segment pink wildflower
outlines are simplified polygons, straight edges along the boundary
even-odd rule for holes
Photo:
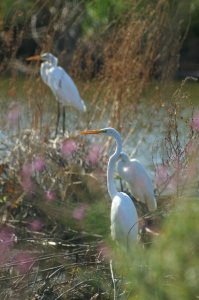
[[[155,179],[155,185],[158,187],[165,184],[167,181],[169,176],[168,174],[168,170],[166,166],[162,165],[161,165],[156,168]]]
[[[22,167],[22,175],[26,177],[30,177],[32,174],[32,165],[29,163],[24,163],[24,165]]]
[[[22,112],[22,107],[17,103],[13,102],[9,105],[9,109],[7,117],[8,125],[15,125],[21,116]]]
[[[21,181],[22,186],[25,192],[29,192],[33,191],[34,187],[32,179],[29,177],[25,178],[27,177],[23,177]]]
[[[99,145],[92,145],[89,150],[87,157],[87,159],[88,163],[94,166],[96,166],[98,163],[101,157],[102,151],[102,147]]]
[[[73,210],[73,218],[79,221],[83,220],[85,218],[88,207],[86,204],[83,204]]]
[[[33,159],[32,166],[32,170],[35,171],[39,171],[37,172],[43,171],[45,167],[45,163],[44,159],[38,157],[38,159],[37,157],[34,161]]]
[[[197,147],[196,142],[194,140],[190,140],[186,146],[186,151],[188,155],[191,155],[196,153]]]
[[[197,111],[194,115],[193,117],[192,124],[193,129],[196,129],[194,130],[199,131],[199,111]]]
[[[56,197],[55,192],[54,192],[50,190],[48,190],[47,192],[46,190],[45,197],[46,195],[46,200],[50,201],[50,202],[55,200]]]
[[[31,176],[32,176],[32,165],[28,163],[25,163],[22,168],[22,176],[21,183],[24,190],[24,191],[29,192],[27,191],[32,191],[33,189],[33,184]]]
[[[6,228],[0,228],[0,263],[5,263],[6,261],[9,257],[9,253],[10,249],[13,245],[14,238],[14,234],[12,230],[9,228],[4,227]]]
[[[62,145],[61,146],[61,151],[62,155],[66,157],[67,158],[69,157],[70,158],[77,149],[77,145],[75,141],[71,139],[67,139],[69,140],[64,141]]]
[[[16,268],[20,273],[24,274],[28,272],[33,264],[34,260],[33,256],[29,253],[25,251],[21,251],[23,252],[20,252],[15,256],[14,261]]]
[[[105,242],[102,242],[99,246],[98,248],[99,254],[103,256],[103,258],[109,261],[110,260],[112,256],[111,249]]]
[[[41,230],[43,226],[42,222],[38,219],[35,219],[31,221],[29,225],[30,225],[30,229],[33,231],[40,231]]]

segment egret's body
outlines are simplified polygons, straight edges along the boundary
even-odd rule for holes
[[[111,217],[111,235],[113,239],[117,241],[122,245],[127,248],[131,247],[137,239],[138,235],[138,217],[136,209],[134,204],[130,197],[126,194],[122,192],[118,192],[115,185],[114,180],[114,171],[116,162],[122,150],[122,142],[121,138],[119,134],[115,129],[111,128],[104,128],[106,129],[87,131],[81,133],[84,134],[97,134],[101,133],[111,137],[115,138],[116,142],[116,150],[112,156],[109,159],[107,171],[107,186],[109,194],[112,200],[110,219]]]
[[[137,240],[138,234],[138,217],[136,209],[132,201],[128,195],[122,192],[118,192],[112,199],[111,214],[111,233],[112,239],[117,241],[122,245],[123,245],[128,248],[129,246],[131,247],[133,243]]]
[[[135,198],[137,200],[147,205],[149,211],[154,211],[157,207],[156,198],[155,200],[154,192],[153,183],[146,170],[139,160],[135,159],[129,159],[129,158],[126,154],[122,152],[119,157],[120,159],[118,162],[118,172],[121,178],[127,182],[130,188],[132,194]]]
[[[56,130],[56,134],[57,134],[59,122],[60,114],[60,103],[63,107],[63,133],[65,130],[65,106],[70,106],[81,112],[86,112],[86,107],[83,100],[81,98],[78,90],[75,84],[72,79],[65,71],[62,67],[58,66],[58,60],[55,56],[50,53],[45,53],[39,56],[34,56],[27,59],[28,61],[34,60],[40,60],[42,61],[40,69],[40,74],[45,84],[49,86],[56,98],[58,102],[58,112]]]

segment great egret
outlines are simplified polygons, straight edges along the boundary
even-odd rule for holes
[[[114,171],[116,162],[121,153],[122,149],[122,142],[120,134],[113,128],[106,128],[102,129],[96,130],[91,130],[80,132],[82,134],[103,134],[115,138],[116,144],[116,150],[112,156],[109,159],[107,171],[107,186],[109,194],[112,200],[111,213],[110,218],[111,216],[111,235],[113,239],[117,241],[126,248],[130,247],[134,244],[137,239],[138,235],[138,218],[137,211],[131,198],[126,194],[122,192],[118,192],[114,183]]]
[[[58,66],[58,60],[55,56],[50,53],[44,53],[44,54],[32,56],[26,59],[28,61],[41,61],[40,74],[45,84],[49,86],[56,98],[58,102],[58,109],[56,127],[56,136],[58,132],[59,121],[60,117],[60,103],[63,107],[63,134],[65,131],[65,106],[71,106],[81,112],[86,112],[86,107],[83,100],[81,98],[77,88],[71,77],[66,73],[62,67]]]
[[[123,152],[121,152],[119,156],[118,167],[117,165],[118,172],[121,178],[126,181],[129,184],[132,195],[134,196],[136,200],[140,201],[147,205],[149,211],[153,211],[156,210],[157,206],[156,200],[154,194],[153,183],[146,170],[139,160],[135,159],[129,159],[128,155]]]

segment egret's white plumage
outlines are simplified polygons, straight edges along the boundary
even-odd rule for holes
[[[63,105],[67,105],[72,106],[78,110],[82,112],[86,112],[86,107],[83,100],[81,98],[77,88],[71,77],[68,75],[62,67],[58,66],[58,59],[50,53],[45,53],[41,55],[41,62],[42,60],[40,71],[41,76],[44,82],[49,86],[59,102]]]
[[[154,193],[154,189],[152,181],[147,172],[145,168],[139,160],[135,159],[129,159],[128,155],[123,152],[122,152],[119,157],[118,166],[117,165],[118,172],[121,178],[127,182],[130,188],[132,194],[135,198],[137,200],[147,205],[149,211],[154,211],[157,207],[156,199],[155,198]]]
[[[107,171],[107,186],[109,194],[112,200],[110,219],[111,217],[111,235],[113,239],[117,241],[122,245],[126,247],[130,247],[134,244],[137,239],[138,235],[138,217],[136,209],[134,204],[130,197],[126,194],[122,192],[118,192],[115,185],[114,181],[114,177],[115,165],[118,158],[122,150],[122,142],[120,134],[113,128],[104,128],[104,129],[81,132],[81,134],[99,134],[101,133],[105,135],[110,136],[114,138],[116,142],[116,150],[112,156],[109,159]]]
[[[45,53],[40,55],[34,56],[27,58],[28,61],[34,61],[41,60],[40,74],[45,84],[49,86],[55,96],[57,100],[59,106],[59,102],[63,106],[70,106],[81,112],[86,112],[86,107],[84,102],[81,98],[78,90],[73,80],[65,71],[62,67],[58,66],[58,60],[55,56],[50,53]],[[59,121],[60,114],[60,110],[58,106],[58,116],[56,129],[56,133],[57,133]],[[63,131],[65,131],[65,111],[63,111]]]

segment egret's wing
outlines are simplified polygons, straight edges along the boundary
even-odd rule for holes
[[[152,181],[147,172],[145,168],[139,160],[135,159],[131,159],[130,162],[131,167],[132,181],[134,178],[134,183],[133,183],[136,194],[138,194],[141,199],[137,199],[139,200],[146,203],[148,207],[149,210],[152,211],[156,209],[157,205],[156,200],[154,194],[154,187]]]
[[[130,187],[132,195],[139,201],[143,202],[147,205],[149,210],[151,211],[156,209],[157,205],[154,195],[154,189],[152,181],[147,172],[145,168],[138,159],[131,159],[130,161],[126,161],[120,160],[118,163],[118,172],[120,176],[123,180],[127,181]]]
[[[63,68],[59,67],[52,67],[48,72],[48,84],[60,102],[65,105],[69,105],[74,107],[80,111],[85,111],[86,109],[84,102],[81,98],[80,96],[77,88],[71,77],[65,72]]]

